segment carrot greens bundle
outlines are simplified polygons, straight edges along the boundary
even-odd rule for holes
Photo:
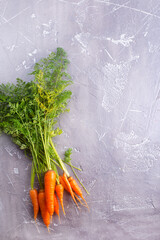
[[[32,160],[31,179],[31,186],[30,195],[34,210],[34,219],[36,220],[40,206],[41,213],[43,220],[48,228],[50,223],[49,215],[51,218],[55,210],[59,217],[59,205],[57,199],[58,196],[64,214],[65,216],[65,212],[63,204],[63,195],[64,189],[70,193],[72,198],[78,207],[77,199],[83,205],[88,206],[76,181],[70,175],[67,169],[66,165],[69,165],[77,178],[86,191],[88,193],[76,174],[74,169],[81,170],[71,164],[71,156],[72,150],[70,147],[65,153],[64,159],[61,159],[56,149],[53,139],[56,136],[62,134],[62,129],[57,128],[57,121],[61,114],[70,110],[67,107],[68,102],[71,97],[72,92],[66,88],[72,84],[70,75],[67,72],[67,67],[69,63],[65,51],[61,48],[57,48],[57,51],[52,53],[46,58],[41,59],[34,67],[34,71],[29,75],[33,76],[33,81],[27,82],[17,78],[17,84],[0,84],[0,131],[3,132],[11,137],[13,142],[19,146]],[[40,189],[39,194],[34,187],[34,182],[36,176],[38,179]],[[63,175],[59,177],[58,170],[63,169]],[[84,205],[78,197],[79,195],[84,202]]]

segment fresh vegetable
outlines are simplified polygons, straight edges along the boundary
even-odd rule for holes
[[[63,176],[60,176],[59,178],[62,185],[67,192],[70,193],[70,192],[63,178]],[[75,193],[76,192],[73,192],[74,196],[81,204],[82,205],[86,207],[87,207],[89,206],[84,205]]]
[[[59,216],[59,210],[58,199],[56,202],[55,191],[60,201],[64,215],[63,197],[64,187],[71,195],[78,208],[77,200],[83,205],[77,194],[86,202],[83,197],[82,193],[75,183],[72,179],[66,165],[70,166],[72,171],[87,193],[87,191],[79,179],[74,169],[81,170],[71,164],[71,157],[72,149],[70,148],[65,151],[64,158],[60,158],[53,138],[63,133],[63,131],[58,126],[58,120],[61,114],[69,111],[67,105],[72,93],[68,88],[72,83],[70,75],[67,72],[67,67],[69,63],[65,51],[61,48],[57,48],[57,52],[52,52],[47,58],[43,58],[39,62],[35,64],[33,72],[30,74],[34,80],[27,82],[17,78],[17,84],[0,84],[0,132],[3,132],[11,137],[14,143],[20,147],[32,161],[31,176],[31,184],[30,195],[34,211],[34,217],[36,221],[38,210],[38,204],[39,204],[43,221],[48,228],[54,209]],[[35,188],[35,179],[37,177],[40,189],[37,202],[37,192]],[[63,170],[63,176],[59,176],[59,169]]]
[[[59,205],[58,200],[55,193],[54,194],[54,210],[57,215],[58,215],[58,216],[60,220],[59,209]]]
[[[46,206],[50,215],[52,216],[54,212],[54,195],[56,180],[56,173],[52,170],[48,171],[45,174],[44,180],[45,190]]]
[[[49,228],[50,220],[50,215],[47,209],[46,204],[45,198],[45,194],[44,190],[40,190],[38,195],[38,199],[40,207],[41,215],[44,223],[47,227],[48,228]]]
[[[86,201],[83,196],[82,192],[75,179],[72,178],[74,177],[69,177],[68,180],[72,189],[76,194],[82,198],[88,208],[88,205]]]
[[[61,184],[64,188],[66,191],[70,193],[68,187],[65,182],[63,178],[63,176],[59,176],[59,179]]]
[[[72,199],[73,199],[77,206],[78,207],[77,201],[76,200],[74,196],[74,194],[71,187],[66,175],[64,171],[63,176],[64,177],[62,177],[65,184],[68,190],[71,195]]]
[[[63,198],[64,188],[62,184],[57,184],[55,190],[56,193],[60,201],[61,206],[63,211],[64,216],[65,214],[65,212],[63,204]]]
[[[36,189],[31,189],[30,192],[30,196],[32,203],[34,211],[34,217],[35,221],[36,221],[39,210],[38,194],[38,193]]]

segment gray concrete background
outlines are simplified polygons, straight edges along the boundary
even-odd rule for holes
[[[67,147],[73,147],[73,164],[83,167],[83,172],[77,174],[90,192],[90,196],[85,195],[91,210],[89,214],[83,207],[79,213],[70,198],[66,193],[65,198],[66,219],[61,213],[61,225],[55,215],[50,234],[49,235],[40,217],[36,225],[33,220],[32,206],[29,197],[31,161],[4,135],[0,137],[0,240],[39,240],[43,239],[72,240],[156,240],[160,240],[160,0],[44,0],[0,0],[0,83],[15,82],[17,76],[29,82],[30,78],[27,74],[32,71],[35,62],[47,55],[58,47],[63,47],[67,52],[71,63],[68,71],[72,76],[74,83],[72,87],[73,97],[69,104],[71,111],[60,119],[60,125],[64,131],[63,135],[56,139],[58,151],[62,154]]]

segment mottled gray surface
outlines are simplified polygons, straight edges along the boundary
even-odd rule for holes
[[[48,233],[40,217],[36,225],[33,220],[32,206],[29,197],[31,161],[4,135],[0,137],[0,240],[40,240],[44,239],[71,240],[160,240],[160,234],[160,0],[154,0],[33,0],[0,0],[0,82],[15,82],[16,76],[28,81],[30,77],[26,74],[32,71],[35,62],[60,46],[66,50],[71,62],[69,70],[74,82],[72,87],[73,95],[70,105],[71,113],[63,115],[59,123],[65,133],[56,139],[58,151],[62,154],[67,147],[74,147],[73,160],[74,164],[83,168],[83,172],[78,174],[90,192],[90,196],[85,195],[91,209],[89,214],[83,207],[79,213],[69,196],[65,194],[66,219],[61,213],[61,225],[58,221],[58,217],[54,217],[54,222],[51,226],[51,234]]]

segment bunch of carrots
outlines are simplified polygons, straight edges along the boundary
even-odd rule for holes
[[[16,84],[0,84],[0,131],[3,132],[11,137],[13,142],[19,146],[32,160],[31,177],[31,184],[30,197],[33,205],[34,213],[34,219],[36,219],[40,208],[42,218],[45,224],[48,228],[54,212],[59,216],[59,201],[65,216],[65,212],[63,204],[63,197],[64,189],[70,194],[77,207],[79,208],[78,202],[88,208],[87,203],[83,196],[82,191],[73,177],[71,177],[67,169],[66,164],[70,166],[73,172],[84,189],[88,194],[88,192],[84,186],[80,181],[74,169],[79,169],[71,164],[71,157],[72,149],[70,148],[65,152],[64,159],[61,159],[56,149],[53,138],[62,133],[62,129],[57,128],[57,122],[60,115],[65,112],[68,112],[67,105],[72,93],[71,91],[66,89],[72,83],[70,75],[67,72],[67,67],[69,63],[66,53],[62,48],[57,48],[57,52],[53,52],[46,58],[44,58],[34,65],[34,71],[30,74],[35,77],[32,81],[28,82],[18,79]],[[38,180],[40,189],[39,192],[34,188],[35,176]],[[60,176],[58,172],[59,167],[64,173]]]
[[[59,219],[60,218],[59,211],[59,205],[57,197],[58,197],[63,211],[64,216],[65,212],[63,204],[63,197],[64,189],[71,194],[72,199],[73,199],[77,206],[79,209],[79,207],[76,200],[78,200],[80,203],[88,208],[87,202],[86,201],[83,196],[82,192],[75,179],[71,177],[67,177],[66,173],[64,172],[62,176],[59,176],[60,183],[56,182],[56,173],[52,170],[50,170],[45,173],[44,182],[44,189],[40,189],[39,194],[37,190],[38,189],[31,189],[30,192],[30,196],[33,206],[34,212],[34,216],[35,222],[40,208],[42,218],[43,218],[44,223],[47,227],[48,228],[54,212],[58,215]],[[85,205],[82,203],[78,196],[79,196],[84,200],[85,204]]]

